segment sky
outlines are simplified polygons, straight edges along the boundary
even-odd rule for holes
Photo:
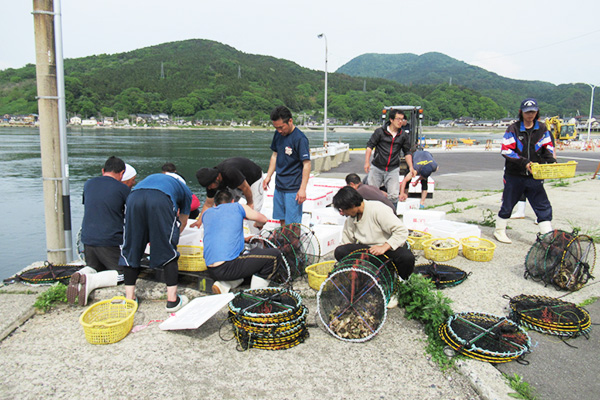
[[[438,52],[513,79],[538,80],[556,84],[577,82],[600,84],[600,2],[596,0],[572,0],[567,2],[554,0],[419,0],[394,2],[373,0],[251,0],[172,0],[168,1],[146,0],[61,0],[60,4],[62,11],[63,58],[74,58],[100,54],[113,54],[168,42],[191,39],[209,39],[228,45],[242,52],[287,59],[307,68],[324,71],[327,42],[328,71],[332,72],[356,57],[366,53],[394,54]],[[35,49],[33,19],[33,0],[0,0],[0,70],[21,67],[28,63],[35,63]],[[324,32],[326,40],[316,37]]]

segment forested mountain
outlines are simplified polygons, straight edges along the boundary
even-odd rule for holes
[[[430,52],[419,56],[411,53],[399,54],[364,54],[353,59],[335,71],[357,77],[376,77],[393,80],[406,85],[429,85],[450,84],[470,88],[493,100],[502,107],[508,110],[515,110],[520,102],[526,97],[535,97],[541,103],[542,111],[551,115],[557,114],[574,116],[578,110],[585,114],[589,110],[590,90],[586,84],[570,84],[556,85],[547,82],[510,79],[476,66],[471,65],[437,52]]]
[[[313,115],[322,121],[323,99],[323,72],[307,69],[289,61],[267,56],[247,54],[214,41],[195,39],[157,45],[124,53],[65,60],[65,81],[67,112],[85,117],[98,116],[115,116],[120,118],[137,113],[165,113],[186,118],[267,121],[270,110],[283,103],[295,113]],[[481,119],[503,118],[510,111],[513,116],[519,100],[525,95],[518,80],[513,87],[484,83],[492,74],[502,83],[505,79],[481,69],[477,75],[471,73],[477,85],[467,83],[468,71],[460,75],[451,58],[431,52],[431,59],[410,55],[405,59],[422,59],[421,64],[410,66],[408,62],[378,62],[387,56],[369,55],[358,57],[339,70],[350,68],[346,73],[330,73],[328,84],[328,115],[344,123],[377,120],[383,106],[404,104],[424,106],[426,122],[435,123],[441,119],[471,116]],[[28,65],[23,68],[0,70],[0,114],[37,113],[35,65]],[[575,107],[585,107],[586,99],[571,102],[575,105],[569,109],[561,105],[566,98],[563,93],[561,97],[542,96],[549,113],[574,112]],[[528,82],[541,93],[560,92],[554,85],[540,82]],[[349,75],[364,75],[369,62],[371,72],[384,76],[388,68],[390,76],[354,77]],[[452,70],[453,84],[449,86],[443,68]],[[411,80],[402,82],[394,82],[407,74],[411,69]],[[586,93],[572,86],[573,96]],[[406,64],[404,71],[387,67]],[[467,70],[475,68],[462,63]]]

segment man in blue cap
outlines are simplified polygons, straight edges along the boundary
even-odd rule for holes
[[[505,158],[504,181],[504,189],[502,199],[502,205],[498,214],[494,236],[499,242],[509,244],[513,242],[506,235],[507,223],[514,207],[522,196],[525,195],[537,217],[540,234],[551,232],[552,207],[544,188],[542,180],[533,179],[531,167],[532,163],[548,164],[556,162],[552,138],[545,125],[539,123],[539,104],[534,98],[528,98],[521,103],[519,113],[519,120],[508,127],[504,135],[500,153]]]
[[[424,209],[425,200],[428,192],[428,184],[427,182],[430,175],[438,170],[438,165],[429,151],[420,151],[415,151],[412,156],[413,161],[414,171],[409,171],[406,175],[400,186],[400,192],[399,201],[405,201],[408,197],[408,187],[413,177],[418,178],[411,185],[416,186],[420,181],[421,185],[421,193],[420,208]]]

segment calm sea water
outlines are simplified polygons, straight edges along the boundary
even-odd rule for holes
[[[271,153],[269,148],[273,130],[237,131],[172,130],[145,130],[73,129],[68,131],[68,150],[69,156],[72,229],[74,237],[82,224],[83,209],[81,196],[84,183],[91,177],[100,175],[104,163],[109,156],[115,155],[134,166],[138,173],[138,181],[151,174],[159,172],[163,162],[173,162],[184,176],[193,192],[203,200],[205,193],[195,179],[195,171],[202,167],[213,167],[225,158],[236,156],[242,156],[252,159],[266,171]],[[0,220],[2,224],[0,231],[0,279],[11,276],[33,262],[46,260],[46,240],[40,153],[39,130],[32,128],[14,128],[0,127]],[[371,133],[336,132],[327,134],[329,141],[342,141],[350,144],[351,148],[364,148]],[[323,137],[322,131],[305,130],[312,148],[321,146]],[[498,138],[502,135],[470,134],[472,139]]]

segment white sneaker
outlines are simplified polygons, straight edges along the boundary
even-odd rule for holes
[[[174,313],[178,311],[190,302],[187,296],[183,295],[178,295],[179,303],[173,307],[166,307],[166,311],[170,313]]]

